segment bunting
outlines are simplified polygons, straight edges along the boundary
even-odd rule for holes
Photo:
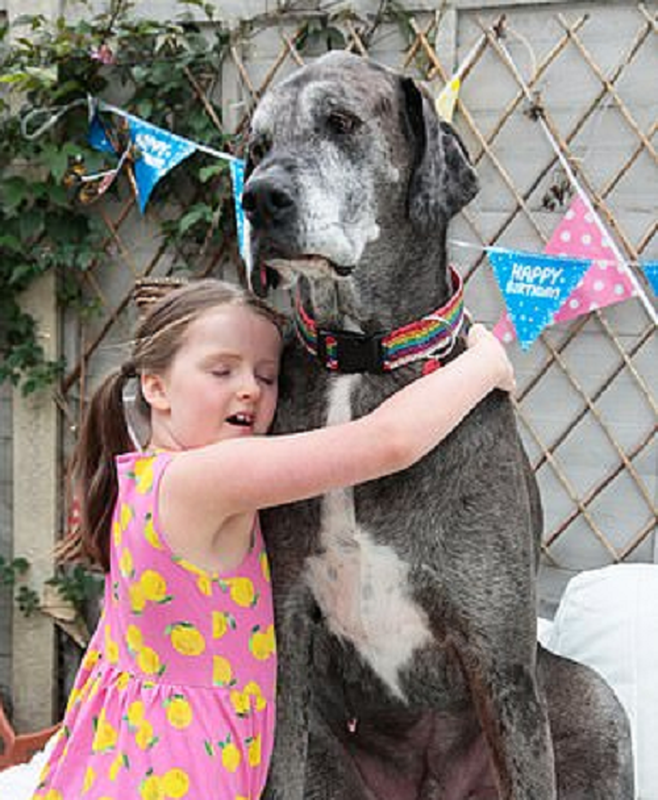
[[[652,288],[654,295],[658,296],[658,260],[653,262],[645,262],[643,265],[643,270],[646,277]]]
[[[221,152],[167,131],[115,107],[100,103],[93,103],[90,107],[90,117],[88,140],[91,146],[100,151],[118,154],[123,145],[117,168],[92,176],[86,176],[81,180],[93,182],[97,196],[109,187],[127,159],[130,163],[140,209],[143,213],[153,190],[158,181],[172,169],[195,152],[199,151],[229,161],[239,250],[242,258],[246,258],[245,221],[241,201],[244,182],[245,161],[230,154]],[[123,136],[117,136],[105,123],[99,113],[99,109],[118,115],[124,120]],[[118,141],[127,137],[128,141],[121,145]]]
[[[435,104],[437,113],[441,118],[449,123],[452,123],[455,107],[458,99],[461,82],[460,77],[454,77],[446,84],[436,99]]]
[[[594,212],[578,194],[551,236],[543,252],[550,255],[587,260],[590,266],[582,280],[557,311],[552,322],[567,322],[581,315],[638,296],[637,287],[631,279],[627,266],[617,260],[606,233],[597,222]],[[515,327],[507,314],[502,317],[494,328],[494,334],[503,341],[510,342],[516,337]]]
[[[535,254],[509,250],[489,249],[488,254],[497,281],[506,303],[509,319],[524,350],[528,349],[546,326],[552,324],[556,313],[565,300],[580,283],[590,266],[590,261],[540,254]]]
[[[243,259],[246,260],[246,242],[245,235],[246,231],[244,215],[244,211],[242,207],[242,197],[244,182],[245,163],[243,160],[235,159],[230,162],[232,187],[236,221],[236,228],[239,252]]]

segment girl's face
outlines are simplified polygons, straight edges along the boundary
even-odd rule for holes
[[[226,305],[205,312],[189,325],[182,344],[165,375],[145,375],[142,380],[143,394],[151,406],[152,446],[178,450],[206,446],[226,439],[267,433],[276,409],[281,337],[275,325],[249,308]]]

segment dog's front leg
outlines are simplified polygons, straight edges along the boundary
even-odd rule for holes
[[[553,800],[557,797],[554,756],[545,697],[538,681],[536,663],[536,636],[533,613],[513,602],[506,602],[493,591],[495,580],[487,580],[489,607],[481,606],[479,617],[473,618],[473,608],[478,608],[472,597],[466,600],[470,587],[467,581],[449,592],[432,569],[423,565],[412,572],[411,580],[417,599],[426,610],[436,642],[458,664],[473,704],[473,709],[486,743],[501,800]],[[486,625],[482,622],[489,609],[496,609]],[[460,573],[450,573],[453,582]]]
[[[315,607],[311,593],[304,585],[299,584],[284,597],[275,598],[277,633],[278,676],[277,681],[277,720],[273,755],[263,800],[303,800],[308,746],[310,702],[310,679],[312,648],[313,612]]]
[[[471,682],[476,711],[481,722],[500,784],[501,798],[508,800],[554,800],[557,796],[553,748],[545,700],[539,691],[535,669],[524,664],[492,660],[474,667],[476,674]]]

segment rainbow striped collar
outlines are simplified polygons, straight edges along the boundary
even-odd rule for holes
[[[445,305],[417,321],[408,324],[389,333],[366,334],[348,331],[340,331],[318,328],[315,321],[304,307],[298,292],[295,303],[295,326],[301,342],[312,355],[318,358],[327,369],[347,373],[365,372],[376,373],[387,372],[420,359],[439,359],[450,353],[461,330],[465,324],[463,280],[453,267],[450,268],[454,294]]]

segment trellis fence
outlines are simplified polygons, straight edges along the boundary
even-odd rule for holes
[[[268,87],[331,45],[369,56],[425,81],[437,95],[461,63],[467,63],[454,119],[477,167],[483,187],[479,195],[452,225],[450,246],[453,262],[467,281],[467,304],[475,317],[495,324],[504,308],[483,247],[493,245],[540,252],[568,208],[575,190],[564,168],[565,159],[651,302],[651,293],[638,264],[658,257],[658,174],[655,78],[658,73],[656,4],[610,3],[510,3],[491,12],[487,3],[464,2],[444,6],[441,11],[392,12],[384,2],[374,14],[324,11],[273,15],[272,19],[237,28],[220,77],[221,95],[209,95],[218,76],[192,80],[191,89],[209,110],[211,100],[223,104],[223,125],[244,132],[252,109]],[[550,613],[568,577],[578,571],[620,561],[654,561],[656,546],[658,348],[655,327],[644,304],[633,298],[547,329],[527,354],[511,344],[520,388],[516,402],[519,424],[541,486],[545,508],[541,594],[543,609]],[[151,224],[162,212],[152,205],[142,219],[127,182],[119,197],[96,207],[108,230],[104,247],[112,264],[85,274],[85,291],[98,313],[64,318],[64,347],[69,370],[54,396],[66,430],[62,459],[71,446],[85,401],[99,376],[123,357],[137,309],[132,296],[136,282],[167,278],[175,267],[177,254],[154,238]],[[241,276],[234,243],[207,256],[200,273]]]

